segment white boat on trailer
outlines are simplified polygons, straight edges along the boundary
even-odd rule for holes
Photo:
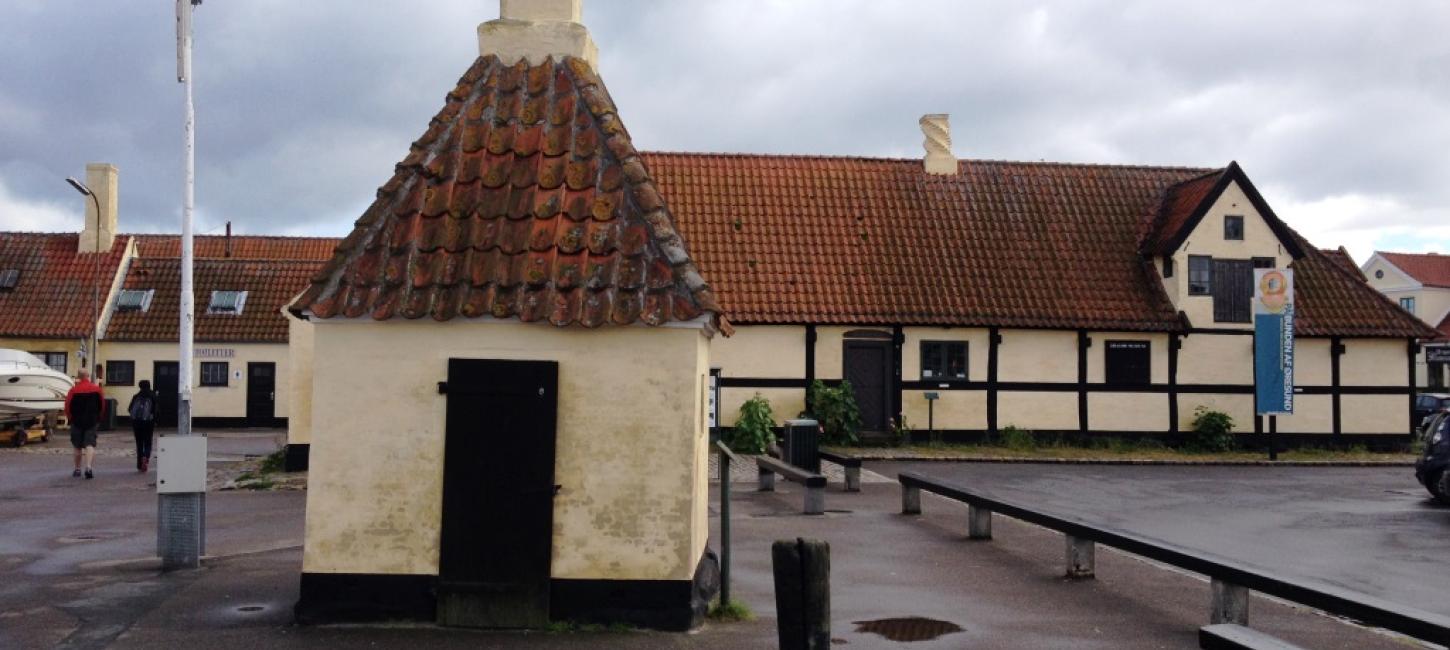
[[[29,421],[63,409],[65,397],[74,384],[70,377],[49,367],[44,361],[29,353],[10,349],[0,349],[0,423],[15,421]]]

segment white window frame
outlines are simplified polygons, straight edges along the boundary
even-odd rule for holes
[[[212,290],[206,314],[218,314],[241,315],[244,310],[248,292],[244,290]],[[231,293],[236,295],[236,299],[232,304],[232,308],[226,308],[226,306],[219,306],[217,300],[220,294],[226,294]]]
[[[115,311],[119,313],[134,312],[138,311],[144,313],[148,311],[154,294],[154,289],[122,289],[118,294],[116,300]],[[123,298],[129,295],[142,294],[139,304],[134,306],[128,306],[123,303]]]

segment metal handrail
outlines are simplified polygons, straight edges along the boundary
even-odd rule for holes
[[[1450,644],[1450,618],[1327,584],[1292,579],[1236,561],[1076,518],[1052,514],[960,485],[932,478],[913,472],[900,472],[898,479],[902,487],[926,491],[988,511],[1042,526],[1079,539],[1087,540],[1222,581],[1376,627],[1441,644]]]

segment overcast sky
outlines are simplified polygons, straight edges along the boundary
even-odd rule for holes
[[[1237,159],[1279,215],[1321,247],[1346,245],[1360,262],[1377,249],[1450,252],[1450,2],[1191,2],[1127,1],[585,0],[585,21],[601,51],[601,73],[640,149],[916,157],[922,154],[918,117],[929,112],[951,113],[955,154],[964,158],[1218,166]],[[238,233],[344,235],[477,54],[476,24],[497,16],[497,1],[345,2],[337,0],[210,0],[196,11],[198,232],[217,231],[229,219]],[[176,83],[173,3],[78,0],[7,0],[0,10],[0,230],[78,231],[84,205],[62,179],[83,174],[86,161],[109,161],[120,167],[122,228],[130,232],[179,230],[182,87]]]

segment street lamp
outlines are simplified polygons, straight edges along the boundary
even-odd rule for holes
[[[86,364],[91,366],[90,370],[93,375],[93,380],[99,383],[102,378],[94,376],[96,363],[99,359],[98,348],[99,304],[101,265],[101,210],[98,199],[92,190],[84,184],[72,177],[66,177],[66,182],[83,195],[90,198],[95,207],[96,215],[96,247],[94,261],[93,315],[92,322],[93,326],[90,349]]]

